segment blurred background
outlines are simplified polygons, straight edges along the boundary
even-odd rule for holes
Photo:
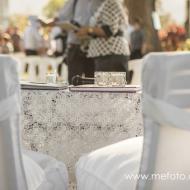
[[[138,17],[142,19],[146,32],[146,38],[148,45],[148,51],[159,51],[164,50],[168,51],[173,50],[190,50],[190,40],[187,39],[190,37],[189,26],[190,18],[190,5],[189,0],[140,0],[142,1],[134,0],[126,0],[126,5],[128,9],[129,13],[129,20],[135,17]],[[33,0],[0,0],[0,33],[6,32],[8,35],[13,27],[17,27],[19,35],[23,36],[22,35],[25,28],[27,24],[27,19],[29,15],[36,15],[45,19],[54,17],[60,9],[64,4],[66,0],[39,0],[41,1]]]
[[[145,46],[142,56],[150,52],[169,51],[190,51],[190,0],[124,0],[124,6],[126,6],[129,18],[129,25],[125,32],[130,33],[134,27],[134,20],[138,17],[144,36],[143,38]],[[24,46],[24,38],[30,18],[40,18],[41,20],[48,21],[52,18],[55,18],[63,7],[67,0],[24,0],[0,0],[0,53],[7,54],[24,54],[25,51]],[[66,48],[65,45],[66,40],[62,32],[53,27],[40,27],[39,33],[41,37],[39,41],[42,47],[39,55],[49,57],[60,58],[57,62],[57,66],[62,62],[64,53]],[[27,65],[23,67],[24,74],[21,75],[24,76],[28,66]],[[128,40],[130,43],[130,36],[128,33]],[[58,68],[58,70],[65,70],[67,69]],[[63,76],[67,78],[64,73]]]

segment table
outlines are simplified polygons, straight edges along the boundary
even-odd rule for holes
[[[131,137],[135,137],[143,134],[141,111],[141,95],[136,93],[119,93],[86,92],[71,92],[68,90],[36,90],[22,90],[22,119],[23,131],[22,135],[24,146],[28,149],[45,153],[50,155],[64,162],[68,167],[71,179],[74,180],[74,168],[76,163],[80,156],[98,148],[126,139]]]

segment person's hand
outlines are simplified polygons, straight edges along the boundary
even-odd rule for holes
[[[46,24],[42,19],[38,19],[38,22],[42,25],[40,26],[45,27],[46,25]]]
[[[46,22],[41,19],[38,19],[38,21],[41,25],[43,27],[51,27],[55,26],[56,21],[57,23],[57,18],[53,18],[55,19],[48,21],[50,22]]]
[[[88,37],[89,29],[89,27],[81,27],[77,32],[76,30],[76,34],[79,39],[83,38]]]

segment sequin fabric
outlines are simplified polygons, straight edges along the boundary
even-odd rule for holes
[[[67,166],[69,171],[71,183],[75,185],[75,179],[74,175],[75,165],[80,156],[99,148],[128,138],[142,135],[143,133],[141,110],[141,95],[134,93],[127,94],[125,93],[105,93],[91,92],[93,93],[85,92],[70,92],[66,90],[61,91],[35,90],[22,90],[22,135],[24,147],[31,150],[48,154],[64,162]],[[69,189],[75,189],[74,187]]]

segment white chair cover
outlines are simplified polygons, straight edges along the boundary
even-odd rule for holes
[[[22,157],[21,151],[21,147],[19,139],[19,131],[17,127],[19,126],[19,113],[20,109],[19,90],[19,82],[17,76],[17,71],[15,63],[12,59],[6,56],[0,56],[0,189],[5,190],[14,190],[27,189],[26,177],[25,176]]]
[[[136,190],[184,190],[188,190],[190,186],[190,180],[172,180],[169,178],[165,180],[145,180],[141,178],[139,174],[145,175],[150,179],[154,173],[163,175],[180,173],[190,177],[190,169],[189,165],[190,155],[190,151],[184,147],[189,145],[190,133],[189,129],[190,123],[190,113],[184,110],[190,108],[190,66],[189,62],[190,58],[190,53],[153,53],[144,58],[143,81],[143,108],[145,133],[143,149],[142,155],[142,138],[131,139],[96,151],[82,157],[77,164],[76,172],[78,189],[81,190]]]
[[[10,57],[6,56],[0,56],[0,189],[5,190],[67,190],[68,177],[66,169],[64,165],[49,157],[41,154],[35,153],[28,153],[23,155],[21,150],[19,129],[20,123],[20,87],[18,77],[17,66],[17,62]]]
[[[137,180],[127,180],[128,175],[137,175],[139,171],[143,141],[143,137],[138,137],[140,138],[135,138],[118,143],[98,150],[91,153],[80,158],[79,163],[78,161],[76,169],[77,185],[77,190],[125,190],[129,189],[130,190],[135,190]]]
[[[190,156],[190,151],[185,147],[190,145],[189,141],[190,137],[190,114],[188,111],[190,107],[190,53],[153,53],[146,57],[144,60],[145,65],[143,71],[143,102],[144,124],[145,129],[144,146],[140,174],[148,176],[151,180],[139,180],[138,186],[137,190],[171,190],[180,190],[178,189],[188,190],[190,186],[190,168],[189,164]],[[167,176],[165,180],[163,180],[162,176]],[[157,178],[152,177],[156,174]]]

